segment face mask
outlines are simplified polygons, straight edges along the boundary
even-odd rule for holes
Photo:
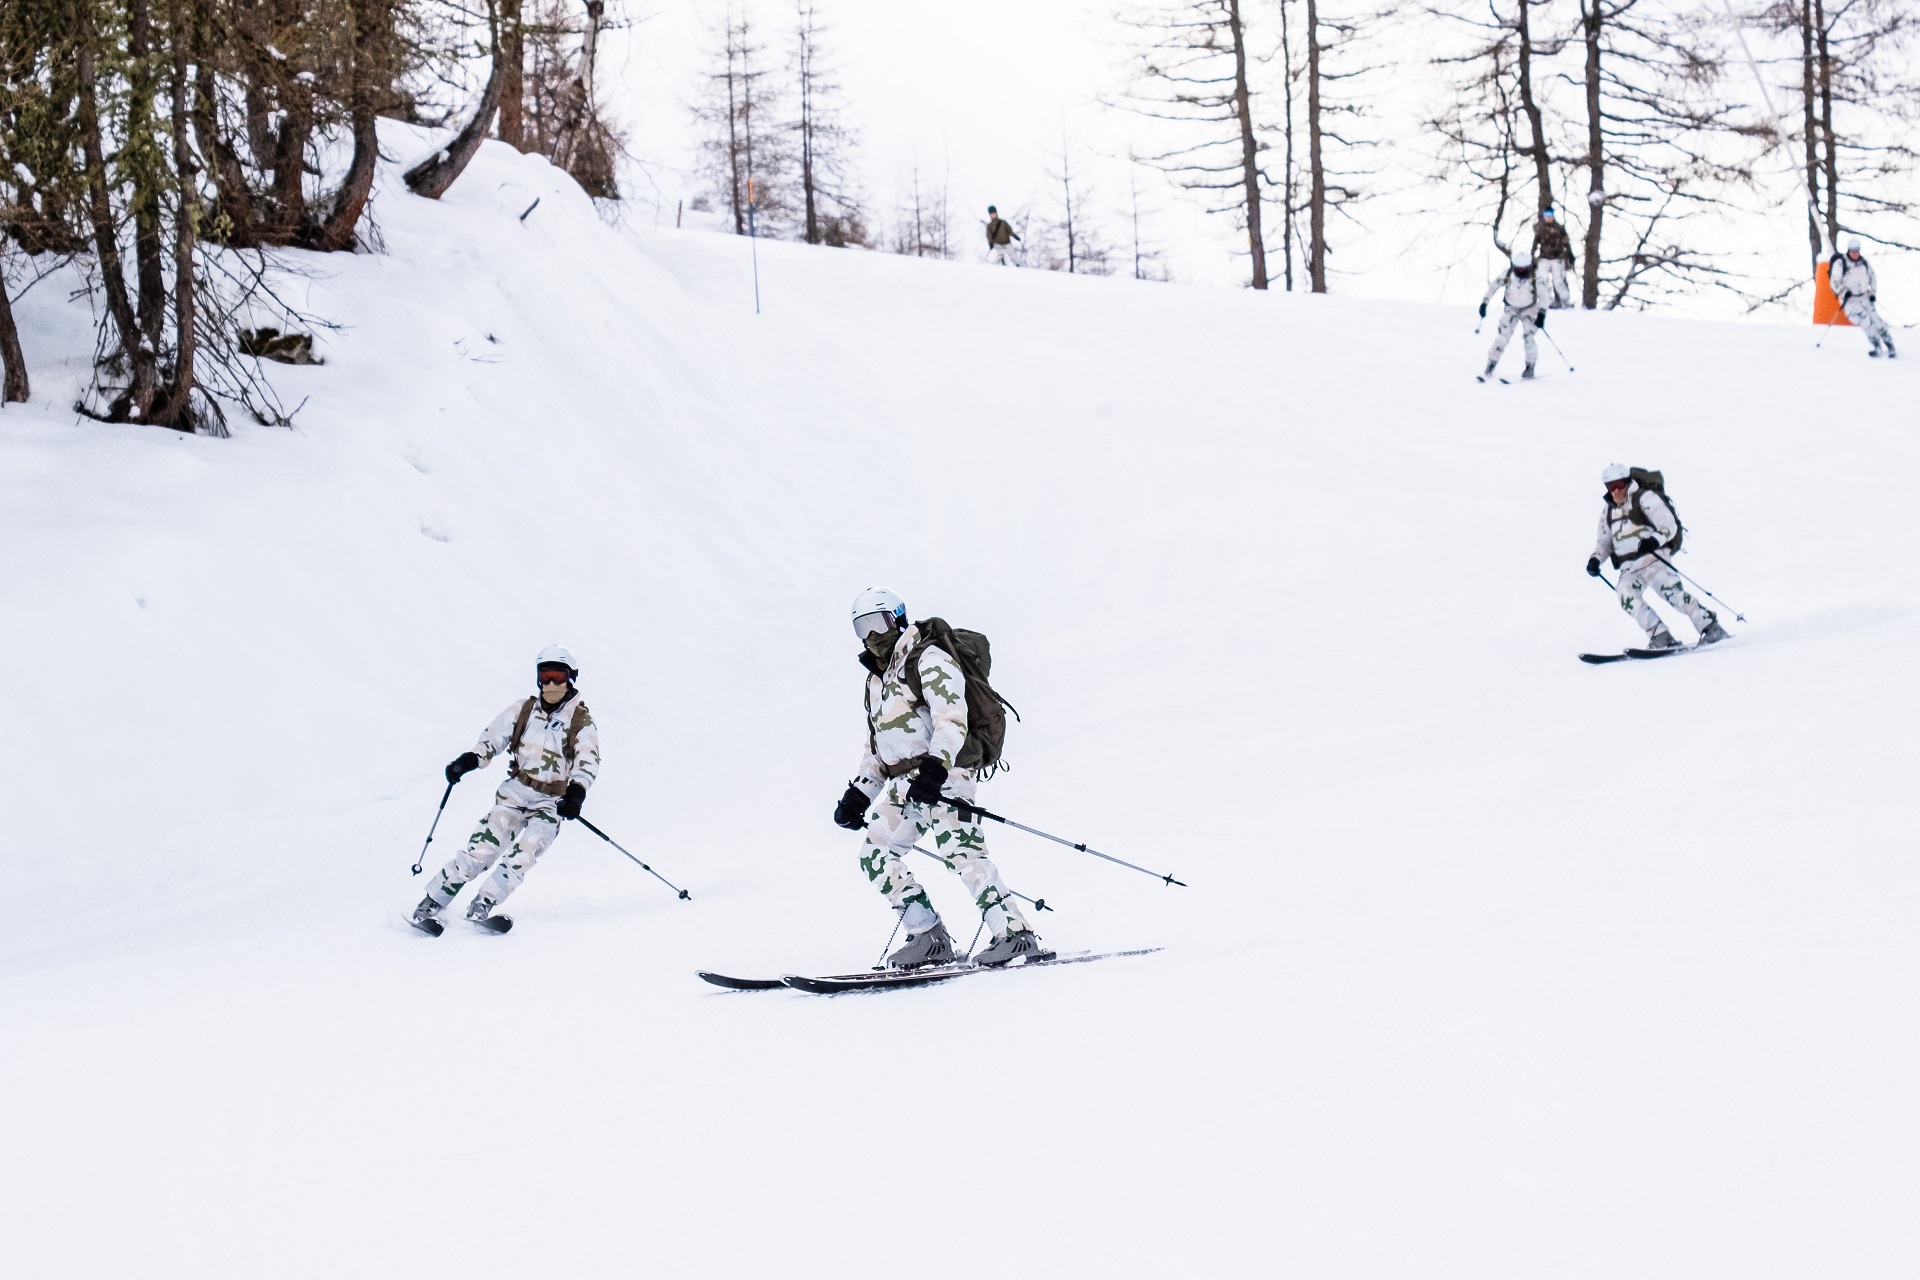
[[[883,660],[888,657],[897,640],[898,633],[890,629],[868,634],[862,637],[863,646],[876,658]]]
[[[567,695],[570,687],[568,683],[554,684],[544,684],[540,686],[542,701],[548,705],[556,705],[563,701]]]

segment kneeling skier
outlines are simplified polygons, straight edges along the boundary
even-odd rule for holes
[[[1650,480],[1644,486],[1632,467],[1613,463],[1602,472],[1606,496],[1599,522],[1595,550],[1586,567],[1590,576],[1600,576],[1600,560],[1606,556],[1620,573],[1617,589],[1621,607],[1648,633],[1647,649],[1662,650],[1681,646],[1646,598],[1654,592],[1689,619],[1699,631],[1701,646],[1729,639],[1714,613],[1694,599],[1674,569],[1660,553],[1664,549],[1679,549],[1682,527],[1660,484],[1659,472],[1640,472]]]
[[[904,861],[917,840],[932,834],[935,853],[961,876],[992,935],[990,945],[972,958],[975,963],[995,967],[1019,959],[1050,959],[989,858],[980,822],[964,804],[975,797],[982,761],[969,738],[967,681],[959,655],[948,652],[932,638],[936,620],[910,624],[902,599],[886,589],[869,589],[858,594],[852,606],[853,626],[864,647],[858,659],[868,674],[865,688],[868,740],[858,775],[849,785],[833,815],[838,826],[865,833],[860,865],[900,915],[908,942],[888,958],[893,967],[909,968],[946,963],[956,958],[949,933]]]
[[[492,910],[518,888],[525,876],[558,833],[561,820],[579,817],[587,788],[594,782],[600,762],[597,728],[576,687],[578,672],[571,652],[553,645],[536,655],[537,696],[514,701],[486,728],[475,748],[447,764],[445,774],[450,785],[502,753],[508,757],[508,773],[497,792],[495,802],[462,851],[446,864],[412,915],[413,926],[436,937],[444,930],[439,916],[469,882],[493,867],[493,873],[468,906],[467,918],[482,928],[502,934],[512,927],[511,918]]]

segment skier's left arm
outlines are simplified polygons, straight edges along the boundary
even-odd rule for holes
[[[964,745],[968,730],[965,678],[957,662],[935,646],[929,645],[918,659],[922,689],[931,727],[929,754],[951,770]]]
[[[1655,537],[1656,549],[1672,541],[1678,530],[1678,523],[1671,508],[1659,494],[1654,492],[1642,492],[1640,508],[1652,527]]]
[[[575,758],[568,777],[570,783],[577,782],[588,788],[594,783],[601,762],[599,737],[597,727],[590,712],[586,712],[583,717],[583,723],[575,742]]]

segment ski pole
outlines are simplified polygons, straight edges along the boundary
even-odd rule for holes
[[[411,867],[411,874],[416,876],[422,872],[427,849],[433,839],[438,823],[455,783],[449,780],[418,859]]]
[[[643,861],[626,850],[592,823],[582,817],[576,817],[574,820],[598,836],[650,874],[675,891],[680,899],[690,900],[690,892],[677,887]]]
[[[1611,590],[1614,590],[1617,594],[1617,588],[1614,583],[1606,578],[1604,574],[1596,571],[1592,576],[1596,578],[1604,584]]]
[[[760,297],[757,272],[757,232],[755,225],[756,206],[753,181],[750,177],[748,185],[749,191],[748,218],[753,268],[753,279],[756,315],[760,314]]]
[[[1035,899],[1008,888],[1007,893],[1013,897],[1029,903],[1035,907],[1037,911],[1052,911],[1051,907],[1047,905],[1044,899]],[[913,848],[924,855],[951,867],[944,858],[915,844]]]
[[[1816,343],[1816,351],[1823,346],[1825,336],[1827,336],[1834,324],[1843,312],[1843,306],[1836,301],[1836,306]]]
[[[1733,606],[1716,596],[1701,584],[1680,570],[1670,561],[1656,551],[1653,555],[1683,579],[1700,590],[1703,595],[1735,613],[1736,620],[1744,623],[1746,620],[1743,614]]]
[[[1086,844],[1073,842],[1049,833],[1031,827],[984,809],[974,804],[946,801],[965,816],[969,814],[990,819],[1108,861],[1152,876],[1170,886],[1188,887],[1185,883],[1176,879],[1170,874],[1161,874],[1089,848]]]
[[[1541,326],[1536,326],[1538,334],[1545,337],[1556,353],[1567,366],[1569,373],[1575,372],[1574,367],[1561,350],[1551,335]]]

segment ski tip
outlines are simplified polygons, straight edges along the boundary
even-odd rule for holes
[[[713,985],[732,990],[759,990],[780,989],[785,985],[781,979],[763,979],[741,978],[709,971],[696,971],[698,978]]]

